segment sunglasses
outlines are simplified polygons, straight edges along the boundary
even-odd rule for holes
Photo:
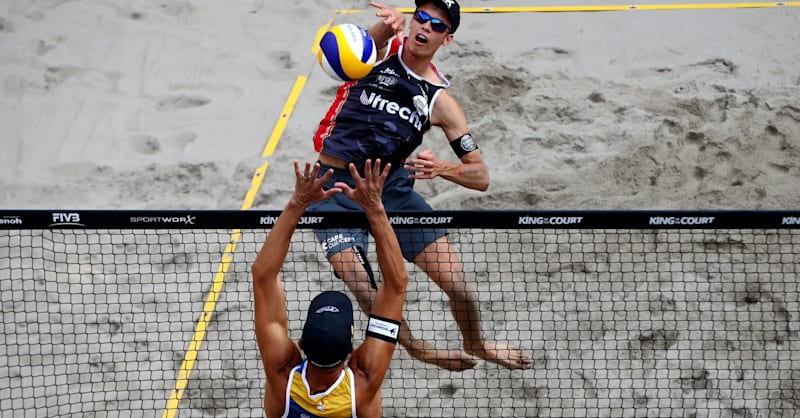
[[[442,20],[438,18],[434,18],[424,11],[417,9],[413,16],[415,20],[421,24],[425,24],[426,22],[430,22],[431,29],[438,33],[443,33],[450,30],[450,27]]]

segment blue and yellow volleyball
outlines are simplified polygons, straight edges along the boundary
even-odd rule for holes
[[[364,77],[371,71],[376,61],[377,50],[374,41],[365,29],[355,24],[346,23],[331,27],[320,39],[317,57],[324,72],[334,79],[340,81],[353,81]]]

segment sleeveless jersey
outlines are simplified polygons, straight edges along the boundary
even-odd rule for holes
[[[337,380],[326,391],[315,394],[311,394],[307,383],[306,374],[307,361],[305,359],[301,364],[295,367],[290,374],[286,392],[286,407],[282,417],[289,418],[356,417],[355,382],[353,372],[346,366]]]
[[[399,40],[394,39],[385,59],[376,65],[366,77],[356,81],[346,83],[339,87],[336,97],[320,124],[314,139],[315,150],[361,166],[366,159],[380,158],[385,162],[392,162],[395,167],[406,158],[421,144],[424,133],[430,129],[430,116],[436,99],[441,91],[449,86],[449,81],[431,64],[443,83],[437,84],[429,82],[406,67],[401,59],[402,49]]]

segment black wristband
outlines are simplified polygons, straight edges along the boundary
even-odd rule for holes
[[[369,337],[377,338],[390,343],[395,344],[397,343],[400,326],[400,321],[381,317],[376,315],[370,315],[369,317],[367,330],[365,334]]]
[[[479,148],[473,139],[470,133],[467,133],[451,141],[450,140],[450,145],[453,150],[459,159],[460,158],[469,153]]]

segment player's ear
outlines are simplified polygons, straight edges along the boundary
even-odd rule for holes
[[[448,34],[444,39],[442,43],[443,46],[447,46],[448,45],[452,42],[454,38],[454,34]]]

